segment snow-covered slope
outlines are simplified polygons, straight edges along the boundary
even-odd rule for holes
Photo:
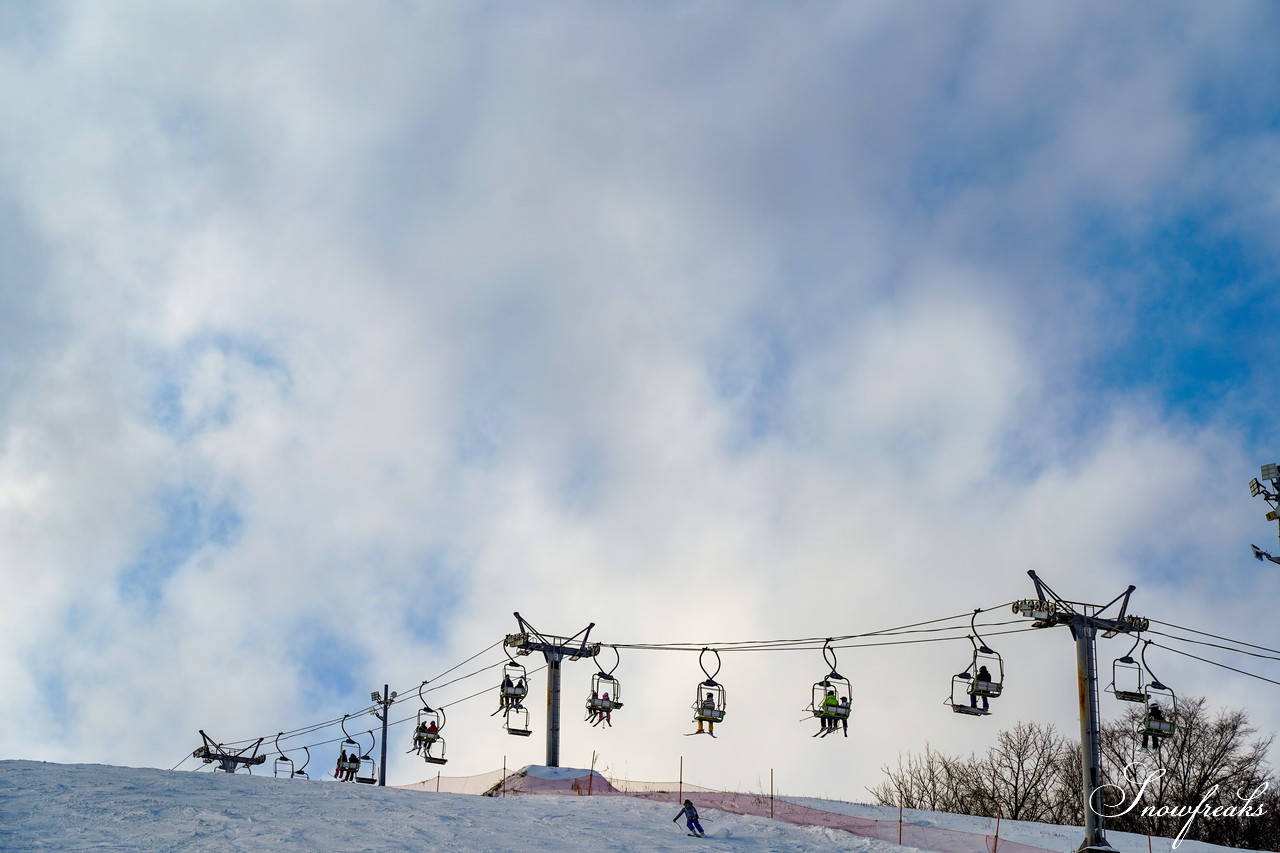
[[[708,839],[689,838],[681,824],[671,823],[679,806],[624,797],[532,796],[493,798],[361,786],[323,781],[291,781],[241,774],[177,772],[92,765],[61,765],[27,761],[0,761],[0,849],[8,853],[33,850],[84,851],[122,850],[161,853],[173,851],[306,851],[310,853],[358,853],[364,851],[440,851],[444,853],[564,853],[570,851],[658,853],[704,846],[744,853],[796,853],[800,851],[898,853],[897,845],[829,829],[798,827],[764,819],[703,810]],[[1074,849],[1080,834],[1034,824],[1005,824],[1001,836],[1057,850]],[[829,810],[886,818],[872,807],[813,800]],[[979,819],[916,813],[938,825]],[[1146,838],[1123,844],[1124,853],[1146,853]],[[1222,849],[1188,842],[1179,850],[1195,853]],[[986,826],[975,824],[956,828],[983,833]],[[1168,842],[1156,842],[1155,851],[1169,850]]]

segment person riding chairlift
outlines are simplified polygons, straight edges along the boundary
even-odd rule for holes
[[[975,678],[975,682],[983,682],[987,683],[991,682],[991,677],[987,667],[983,664],[979,669]],[[971,708],[977,708],[978,694],[970,692],[970,702]],[[983,706],[982,711],[989,711],[989,703],[988,698],[985,694],[981,696]]]
[[[821,727],[820,731],[826,733],[834,730],[837,724],[836,711],[839,703],[834,690],[828,690],[819,710]]]
[[[707,723],[707,733],[714,734],[714,715],[716,711],[716,705],[714,697],[712,693],[708,692],[705,699],[701,703],[697,721],[697,733],[703,733],[703,726],[704,718]]]
[[[1142,749],[1147,750],[1150,741],[1152,747],[1158,751],[1161,745],[1162,737],[1147,730],[1144,725],[1142,741]],[[1149,707],[1148,717],[1151,722],[1163,722],[1165,719],[1161,708],[1157,703],[1152,702]]]
[[[600,698],[602,705],[597,714],[597,719],[592,724],[593,726],[601,723],[605,723],[611,727],[611,707],[610,694],[606,692]]]

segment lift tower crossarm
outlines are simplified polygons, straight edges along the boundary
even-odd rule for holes
[[[520,632],[506,636],[505,646],[516,649],[518,655],[527,655],[537,651],[543,654],[548,666],[548,697],[546,766],[559,768],[560,669],[562,659],[578,660],[584,657],[595,657],[601,649],[601,643],[588,643],[589,634],[594,625],[594,621],[571,637],[562,637],[542,634],[515,612]]]
[[[264,739],[260,737],[254,742],[238,750],[227,749],[221,744],[215,742],[202,730],[198,731],[205,743],[192,752],[193,757],[201,759],[206,763],[218,762],[220,770],[229,773],[234,773],[240,764],[250,767],[263,764],[267,755],[259,755],[258,750]]]
[[[1032,571],[1028,571],[1039,599],[1019,601],[1012,606],[1015,613],[1035,618],[1034,627],[1068,626],[1076,643],[1081,735],[1082,795],[1085,823],[1085,838],[1077,851],[1100,851],[1104,853],[1115,853],[1115,849],[1106,841],[1100,789],[1103,785],[1099,737],[1100,724],[1097,697],[1096,652],[1096,632],[1102,629],[1104,637],[1144,630],[1150,625],[1146,618],[1126,614],[1130,596],[1136,588],[1132,585],[1106,605],[1101,606],[1067,601],[1059,596]],[[1118,602],[1122,601],[1117,618],[1104,618],[1101,614]],[[1046,599],[1046,591],[1052,600]]]

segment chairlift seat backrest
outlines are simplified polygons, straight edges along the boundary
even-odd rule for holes
[[[1002,682],[973,680],[968,692],[972,695],[994,697],[1001,695],[1002,689]]]

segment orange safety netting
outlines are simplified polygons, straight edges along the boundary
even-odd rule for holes
[[[1043,848],[982,834],[896,821],[865,818],[818,809],[768,795],[724,792],[685,783],[659,782],[640,782],[607,778],[595,771],[539,768],[535,773],[517,772],[504,776],[501,771],[469,777],[438,777],[415,784],[400,787],[417,790],[496,795],[528,795],[549,794],[591,796],[627,796],[650,800],[678,803],[683,796],[692,794],[699,809],[712,809],[734,814],[770,818],[797,825],[826,827],[936,853],[1054,853]]]

